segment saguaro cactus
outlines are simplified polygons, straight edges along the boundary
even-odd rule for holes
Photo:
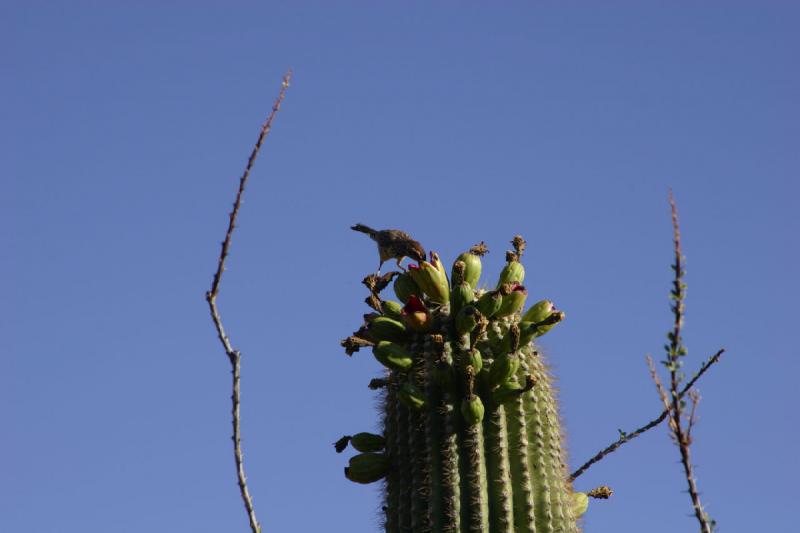
[[[389,533],[420,532],[579,533],[578,517],[587,508],[587,495],[574,492],[568,479],[559,414],[547,365],[533,342],[565,317],[549,300],[539,301],[523,311],[528,292],[522,285],[526,272],[520,261],[526,244],[520,236],[513,239],[514,251],[509,251],[499,281],[493,288],[480,288],[481,256],[487,251],[483,243],[460,255],[453,264],[450,279],[436,253],[430,253],[430,260],[410,265],[409,272],[367,276],[364,281],[371,293],[366,302],[377,312],[366,315],[364,326],[342,342],[348,354],[368,346],[385,369],[384,377],[373,380],[369,387],[381,390],[383,405],[383,436],[364,433],[344,437],[335,444],[338,452],[350,445],[359,453],[351,458],[344,475],[353,482],[370,483],[385,479],[385,530]],[[394,290],[400,302],[380,299],[379,293],[394,279]]]

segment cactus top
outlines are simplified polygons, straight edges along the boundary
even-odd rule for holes
[[[515,250],[507,254],[507,262],[493,290],[478,289],[484,243],[457,257],[449,277],[439,257],[432,252],[428,261],[421,259],[406,272],[367,276],[364,281],[371,293],[366,301],[376,312],[366,315],[363,327],[342,342],[349,354],[369,345],[385,373],[369,385],[382,390],[383,434],[340,438],[337,452],[350,444],[362,452],[352,457],[344,473],[350,480],[365,484],[384,479],[385,530],[389,533],[412,532],[579,533],[578,517],[586,508],[585,494],[573,492],[567,477],[559,415],[549,373],[533,342],[565,318],[549,300],[542,300],[524,310],[528,292],[522,284],[526,273],[520,261],[525,249],[525,240],[518,236],[512,242]],[[398,301],[380,299],[380,292],[392,282]]]

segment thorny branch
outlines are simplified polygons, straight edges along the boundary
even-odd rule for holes
[[[614,442],[599,452],[571,474],[569,480],[573,481],[578,477],[584,473],[593,465],[601,460],[606,456],[615,451],[624,444],[657,426],[668,418],[670,411],[665,408],[659,416],[646,424],[630,432],[621,432],[618,440]],[[717,363],[725,349],[721,349],[704,362],[697,374],[683,387],[678,396],[681,399],[689,392],[700,377],[713,365]]]
[[[248,487],[244,468],[240,429],[240,382],[241,352],[233,347],[229,338],[225,331],[216,301],[230,246],[245,187],[257,156],[266,137],[271,129],[272,123],[279,110],[292,76],[291,69],[283,78],[281,89],[269,115],[262,126],[256,144],[252,150],[240,180],[232,210],[229,215],[229,221],[224,241],[222,243],[217,267],[210,290],[205,294],[218,337],[232,366],[232,417],[234,454],[238,483],[241,495],[248,517],[252,533],[261,533],[261,527],[257,519],[252,499]]]
[[[711,533],[714,523],[703,510],[700,501],[689,455],[690,433],[695,417],[695,411],[698,398],[692,388],[696,382],[724,353],[724,348],[720,350],[706,361],[695,376],[679,391],[682,376],[678,371],[681,365],[680,357],[686,354],[686,350],[682,343],[681,332],[683,321],[685,291],[686,287],[682,280],[684,273],[677,210],[671,190],[669,200],[671,208],[675,262],[672,267],[675,273],[672,290],[670,294],[673,301],[671,308],[674,316],[673,327],[668,336],[671,343],[665,346],[668,357],[664,364],[670,369],[670,401],[648,356],[651,375],[657,387],[665,407],[660,415],[643,426],[629,433],[620,431],[619,439],[599,452],[571,474],[568,480],[573,481],[596,463],[626,443],[658,425],[669,417],[671,430],[681,452],[681,457],[695,514],[701,526],[701,533]],[[682,421],[683,397],[688,394],[692,400],[692,411],[689,418],[688,429],[684,431]]]
[[[674,239],[674,278],[671,296],[673,300],[672,309],[674,317],[672,330],[669,334],[670,343],[667,347],[667,359],[665,363],[669,370],[670,376],[670,428],[680,451],[681,459],[693,508],[702,533],[711,533],[713,523],[703,509],[699,496],[690,456],[690,441],[687,430],[683,424],[683,409],[685,404],[679,397],[678,388],[682,377],[679,371],[681,365],[680,358],[686,354],[681,335],[684,313],[685,285],[682,280],[684,274],[678,215],[673,195],[671,191],[669,198],[671,210]]]

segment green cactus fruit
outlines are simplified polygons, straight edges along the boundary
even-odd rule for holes
[[[507,353],[495,358],[489,369],[489,385],[493,388],[498,386],[509,379],[516,374],[520,364],[519,357],[514,353]]]
[[[549,317],[545,319],[544,324],[540,322],[537,329],[536,337],[542,336],[549,331],[559,323],[565,319],[565,313],[561,311],[554,311]]]
[[[410,263],[408,272],[416,284],[428,297],[431,301],[442,304],[449,302],[449,284],[446,276],[443,271],[438,268],[431,263],[426,261],[420,261],[418,266]]]
[[[484,417],[485,409],[483,403],[478,395],[473,395],[473,396],[462,399],[460,410],[463,418],[467,425],[470,426],[480,424]]]
[[[521,317],[521,321],[535,323],[540,322],[547,318],[555,309],[553,302],[549,300],[541,300],[532,305]]]
[[[440,259],[436,252],[430,251],[430,263],[437,269],[444,280],[447,284],[447,274],[443,264]]]
[[[455,320],[455,326],[456,330],[461,336],[469,333],[476,327],[480,320],[481,316],[475,307],[469,304],[461,309]]]
[[[350,438],[350,443],[358,452],[376,452],[384,449],[386,443],[385,438],[381,435],[365,432],[361,432],[354,435]]]
[[[475,348],[471,348],[467,354],[467,364],[472,367],[475,375],[479,374],[483,367],[483,363],[481,354],[479,350]]]
[[[589,498],[587,494],[582,492],[576,492],[572,494],[573,500],[573,513],[576,518],[581,516],[585,513],[588,508],[589,502]]]
[[[384,454],[376,453],[362,453],[352,457],[349,461],[349,466],[344,469],[345,476],[351,481],[364,484],[372,483],[384,478],[388,472],[390,464],[388,457]]]
[[[413,409],[421,409],[425,407],[426,403],[426,398],[422,391],[419,390],[413,383],[405,382],[398,388],[397,395],[400,400],[409,407]]]
[[[564,312],[556,310],[552,302],[548,300],[543,300],[533,305],[523,316],[521,320],[533,324],[532,328],[534,337],[538,337],[543,335],[553,328],[557,324],[564,320],[565,316]]]
[[[404,342],[408,338],[406,326],[401,322],[385,316],[378,316],[371,319],[367,326],[367,331],[372,339],[376,341],[383,341]]]
[[[403,305],[399,302],[392,300],[386,300],[382,302],[381,306],[384,315],[395,320],[401,320],[402,314]]]
[[[525,277],[525,269],[521,263],[515,259],[513,259],[507,263],[501,272],[497,286],[499,289],[503,284],[510,283],[517,283],[522,284]]]
[[[493,291],[488,291],[483,293],[478,299],[475,304],[476,308],[481,312],[481,314],[487,318],[493,318],[495,314],[499,311],[503,301],[503,294],[498,290]]]
[[[387,341],[379,341],[373,348],[373,354],[377,360],[387,368],[391,370],[403,371],[409,369],[413,364],[413,358],[411,353],[405,348],[402,345]]]
[[[520,311],[524,306],[527,296],[527,291],[524,286],[517,283],[512,283],[510,291],[508,294],[503,295],[502,303],[499,310],[494,315],[495,318],[500,318],[512,315]]]
[[[404,272],[396,277],[393,287],[396,295],[403,304],[407,303],[409,298],[413,294],[421,298],[423,293],[419,286],[416,283],[408,272]]]
[[[463,277],[461,279],[470,285],[473,290],[476,289],[479,281],[482,269],[482,264],[480,255],[472,252],[465,252],[460,254],[454,263],[454,266],[451,272],[451,279],[455,284],[455,263],[462,262],[465,264]]]
[[[453,288],[451,295],[451,314],[456,315],[464,306],[469,305],[474,302],[474,292],[471,286],[466,282],[462,282]]]

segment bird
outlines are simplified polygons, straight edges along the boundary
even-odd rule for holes
[[[424,261],[426,256],[424,248],[408,234],[400,230],[393,229],[385,230],[376,230],[362,224],[356,224],[350,229],[366,234],[377,243],[380,259],[380,263],[378,269],[379,273],[384,262],[390,259],[396,259],[397,265],[401,270],[405,270],[401,264],[402,259],[406,257],[418,261]]]

